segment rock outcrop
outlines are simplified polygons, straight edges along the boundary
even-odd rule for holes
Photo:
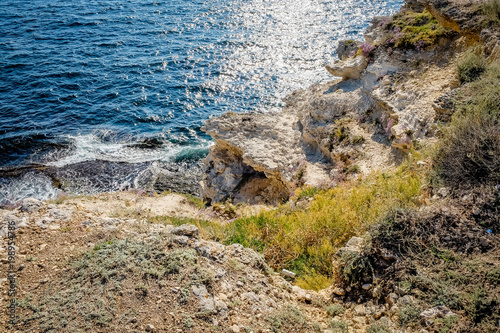
[[[365,33],[366,42],[340,41],[337,51],[340,60],[325,67],[331,74],[343,79],[322,84],[316,84],[307,89],[294,92],[284,100],[286,104],[282,112],[262,114],[240,114],[230,113],[207,121],[203,129],[217,141],[205,161],[205,173],[200,192],[208,202],[223,201],[276,204],[286,200],[299,185],[329,186],[348,178],[349,174],[387,168],[393,165],[419,141],[435,137],[437,127],[435,121],[449,121],[454,111],[454,105],[450,98],[460,85],[454,59],[472,42],[483,42],[491,57],[500,52],[496,44],[499,40],[495,28],[484,29],[484,17],[480,1],[445,0],[416,0],[407,2],[398,17],[376,17]],[[428,39],[421,39],[416,35],[410,35],[411,43],[403,42],[400,24],[414,24],[416,15],[421,15],[429,20]],[[424,11],[422,15],[405,11]],[[441,26],[431,17],[428,12],[433,14]]]
[[[355,56],[346,59],[335,62],[336,63],[326,65],[325,68],[329,73],[335,76],[342,77],[343,80],[352,79],[357,79],[361,77],[361,74],[366,67],[368,63],[365,57],[361,56]]]

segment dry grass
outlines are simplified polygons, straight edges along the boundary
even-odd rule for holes
[[[353,236],[363,234],[371,224],[375,223],[394,206],[401,207],[413,206],[415,197],[420,193],[421,182],[420,176],[411,161],[390,173],[375,173],[364,179],[357,179],[334,188],[318,192],[307,209],[297,208],[287,203],[274,210],[250,217],[237,219],[218,233],[225,243],[238,243],[262,252],[270,265],[276,269],[286,268],[298,273],[299,277],[296,283],[303,288],[319,290],[331,284],[333,278],[331,261],[334,252]],[[211,231],[215,228],[205,224],[204,228]]]
[[[500,81],[500,61],[496,61],[486,66],[484,72],[479,79],[468,84],[465,101],[459,104],[458,111],[454,114],[450,125],[443,130],[444,135],[437,148],[435,158],[438,174],[453,187],[464,185],[472,185],[484,182],[500,182],[500,98],[498,85]]]

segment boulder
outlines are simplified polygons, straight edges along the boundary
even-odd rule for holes
[[[365,57],[361,56],[356,56],[356,57],[338,61],[332,64],[325,65],[326,70],[331,74],[338,77],[342,77],[343,80],[353,79],[357,79],[361,77],[361,74],[366,67],[367,67],[368,63]]]
[[[199,228],[191,224],[184,224],[171,230],[171,233],[178,236],[185,236],[194,238],[198,238],[199,236]]]

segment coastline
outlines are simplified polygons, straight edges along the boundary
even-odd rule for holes
[[[474,83],[461,80],[458,63],[477,44],[489,65],[500,61],[500,25],[484,29],[480,7],[466,6],[459,0],[408,0],[396,16],[375,19],[365,33],[365,41],[340,41],[338,51],[340,60],[325,66],[333,80],[288,95],[282,112],[262,114],[237,114],[231,112],[208,120],[202,129],[216,141],[202,165],[201,198],[166,192],[160,193],[139,189],[86,196],[63,196],[45,203],[28,197],[19,206],[0,210],[1,231],[5,237],[9,225],[15,225],[18,290],[19,329],[65,330],[82,328],[113,331],[182,332],[362,332],[373,333],[408,332],[479,332],[498,329],[500,239],[498,235],[500,186],[494,175],[463,187],[460,179],[433,180],[439,160],[429,150],[446,137],[444,127],[453,125],[454,113],[465,107],[454,95],[473,99]],[[499,74],[485,65],[487,77],[475,77],[498,84]],[[8,249],[0,243],[2,266]],[[7,314],[0,314],[1,324],[8,328]],[[2,291],[7,290],[7,280],[2,280]],[[2,306],[11,300],[3,297]]]

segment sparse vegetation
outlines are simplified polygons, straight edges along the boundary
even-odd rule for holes
[[[485,59],[482,55],[482,50],[480,49],[471,48],[459,59],[457,65],[459,78],[462,83],[467,83],[472,82],[480,78],[481,74],[485,71],[486,63]]]
[[[267,317],[267,321],[269,322],[271,330],[276,333],[283,332],[288,332],[292,330],[300,332],[306,332],[310,331],[311,327],[308,323],[301,311],[296,307],[288,305],[282,309]]]
[[[484,182],[498,182],[500,178],[500,98],[498,92],[498,83],[500,79],[500,64],[498,60],[487,66],[480,80],[471,83],[466,93],[469,98],[458,106],[458,110],[453,116],[450,125],[443,129],[443,136],[438,145],[435,158],[438,174],[450,185],[454,187],[477,184]]]
[[[193,195],[189,194],[183,194],[184,197],[192,204],[198,208],[201,209],[205,208],[205,204],[202,199]]]
[[[422,310],[422,309],[419,308],[412,304],[409,304],[402,307],[399,312],[399,324],[403,327],[411,326],[419,321],[420,317],[419,316]]]
[[[482,6],[482,10],[484,17],[485,15],[485,20],[483,25],[487,27],[496,25],[500,25],[500,0],[487,0]]]
[[[329,325],[329,329],[331,330],[335,333],[347,333],[349,332],[348,325],[345,321],[332,320]]]
[[[330,316],[334,317],[338,315],[342,314],[345,312],[345,308],[340,304],[333,304],[327,308],[327,312]]]
[[[393,331],[387,324],[379,322],[373,324],[368,328],[367,333],[392,333]]]
[[[362,180],[354,180],[332,189],[319,192],[307,209],[296,208],[292,209],[289,204],[283,205],[277,209],[247,218],[241,218],[228,225],[224,232],[224,240],[225,244],[238,243],[262,252],[270,265],[276,269],[287,268],[299,273],[298,285],[307,289],[321,289],[331,284],[333,278],[331,261],[333,253],[351,237],[366,231],[370,224],[377,222],[392,206],[412,206],[414,197],[420,193],[420,176],[409,163],[402,166],[391,174],[374,174]]]
[[[390,32],[391,36],[387,39],[385,43],[390,46],[401,48],[407,48],[419,50],[429,46],[434,45],[442,38],[449,38],[456,34],[451,29],[442,27],[435,18],[426,9],[421,13],[417,13],[409,11],[402,12],[392,17],[388,22],[384,24],[384,29]]]
[[[192,283],[203,283],[209,285],[213,281],[198,263],[198,258],[192,249],[181,249],[165,252],[165,244],[159,240],[146,242],[126,239],[105,241],[95,245],[93,249],[84,253],[70,263],[71,270],[49,285],[37,299],[30,299],[19,305],[32,312],[19,318],[19,325],[27,328],[36,323],[41,331],[70,331],[91,330],[98,327],[112,330],[122,328],[134,318],[133,313],[123,316],[118,315],[118,303],[127,305],[133,308],[151,293],[156,294],[162,287],[160,281],[176,276],[181,281],[188,281],[188,286]],[[189,295],[189,288],[186,293],[180,292],[186,302]]]

